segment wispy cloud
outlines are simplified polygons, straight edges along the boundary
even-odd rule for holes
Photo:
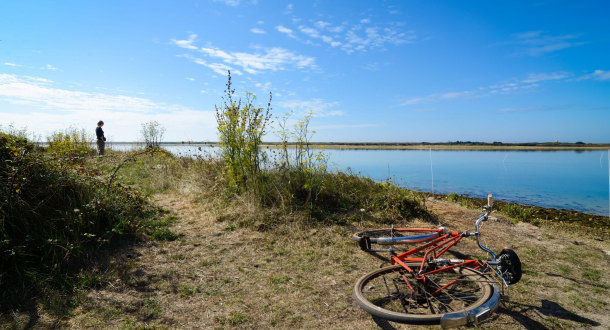
[[[197,35],[191,35],[188,40],[171,40],[175,45],[191,50],[195,50],[199,53],[203,54],[207,58],[201,58],[190,55],[181,55],[191,60],[195,63],[205,66],[220,74],[225,74],[227,70],[231,70],[237,74],[242,74],[242,71],[252,74],[257,74],[266,71],[281,71],[289,68],[306,69],[312,69],[316,67],[315,58],[297,54],[293,52],[280,47],[266,48],[259,47],[255,48],[256,52],[252,53],[240,52],[228,52],[212,46],[198,48],[192,44]],[[235,67],[240,70],[234,70]]]
[[[545,81],[557,80],[561,80],[567,78],[571,76],[571,74],[566,72],[557,72],[553,73],[539,73],[529,74],[527,78],[523,80],[522,81],[522,82],[527,83],[535,83]]]
[[[249,30],[251,31],[250,32],[254,33],[255,34],[263,34],[267,33],[262,29],[258,28],[253,28]]]
[[[279,106],[295,111],[298,116],[303,116],[310,113],[315,117],[319,117],[338,116],[346,114],[342,111],[333,109],[340,103],[336,102],[327,102],[321,99],[316,98],[311,100],[295,100],[285,101],[279,102]]]
[[[539,87],[541,83],[552,81],[561,81],[566,80],[572,75],[564,72],[559,72],[555,73],[537,73],[529,74],[527,78],[481,87],[475,89],[442,93],[435,93],[420,97],[411,97],[400,105],[413,105],[435,103],[449,100],[472,99],[486,97],[494,95],[511,94],[523,92]]]
[[[518,49],[513,53],[516,55],[520,55],[539,56],[552,53],[569,48],[580,46],[587,43],[578,39],[582,36],[575,34],[552,35],[544,31],[528,31],[528,32],[513,34],[512,36],[512,40],[501,44],[516,45]]]
[[[57,68],[50,64],[46,64],[46,66],[40,68],[43,69],[47,70],[56,71],[57,69]]]
[[[296,37],[291,29],[285,27],[281,25],[277,26],[276,25],[276,30],[281,33],[286,35],[292,38],[296,38]]]
[[[533,112],[552,111],[575,110],[573,109],[584,110],[598,110],[597,108],[593,108],[589,106],[574,104],[560,104],[558,105],[536,105],[532,106],[512,107],[501,108],[496,111],[499,112]]]
[[[601,81],[610,81],[610,70],[606,71],[602,70],[595,70],[593,73],[589,74],[583,76],[578,78],[577,80],[586,80],[591,79]]]
[[[100,93],[93,93],[54,88],[52,81],[42,78],[4,74],[0,74],[0,97],[12,103],[18,104],[31,105],[41,108],[60,110],[87,111],[114,110],[123,110],[135,112],[142,112],[174,110],[179,106],[156,103],[148,99],[121,95],[112,95]]]
[[[284,14],[288,15],[292,14],[294,9],[294,5],[291,3],[287,5],[286,6],[286,7],[284,11]]]
[[[413,97],[406,100],[400,105],[411,105],[432,103],[455,99],[469,99],[486,97],[494,95],[519,93],[528,91],[536,88],[544,84],[555,82],[559,83],[586,80],[610,81],[610,71],[596,70],[593,73],[587,74],[574,79],[574,74],[569,72],[535,73],[528,74],[526,78],[522,79],[514,79],[513,81],[490,85],[470,90],[444,93],[435,93],[420,97]],[[513,111],[517,111],[512,108],[505,108],[509,110],[501,110],[502,112]]]
[[[447,100],[457,99],[470,98],[478,97],[480,94],[476,91],[460,91],[458,92],[436,93],[421,97],[417,97],[411,98],[401,104],[402,105],[411,105],[431,103]]]
[[[316,45],[321,45],[315,41],[320,41],[324,44],[341,49],[349,54],[359,52],[385,49],[389,45],[399,45],[412,42],[417,38],[414,30],[404,31],[401,24],[391,22],[375,23],[369,18],[363,18],[358,21],[358,23],[351,25],[345,22],[337,25],[323,20],[319,20],[313,21],[308,24],[301,23],[293,29],[283,26],[277,26],[276,29],[291,38],[299,40],[307,44]],[[301,22],[301,18],[294,21]],[[297,36],[297,32],[301,32]]]
[[[229,6],[236,7],[240,4],[240,0],[214,0],[214,2],[220,2],[225,4]]]
[[[21,65],[9,62],[4,62],[3,64],[6,66],[16,67],[20,67]]]
[[[194,34],[190,34],[188,39],[184,40],[181,40],[171,39],[171,42],[176,45],[182,48],[193,50],[199,49],[195,46],[193,44],[198,35]]]
[[[168,139],[180,140],[191,139],[215,139],[215,135],[186,137],[185,132],[201,132],[207,130],[215,132],[214,111],[201,111],[174,104],[159,103],[146,98],[69,90],[55,87],[53,82],[43,78],[5,74],[0,74],[0,101],[32,109],[33,112],[23,111],[14,111],[2,113],[2,123],[12,123],[18,127],[25,127],[38,134],[48,134],[53,131],[63,129],[71,124],[80,127],[92,127],[98,120],[103,119],[107,123],[109,136],[113,137],[114,141],[134,141],[138,139],[138,135],[140,123],[156,119],[168,128],[166,135]]]

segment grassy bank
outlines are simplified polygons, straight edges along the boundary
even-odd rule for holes
[[[159,212],[148,203],[144,195],[115,181],[96,166],[102,160],[95,157],[95,153],[76,131],[67,131],[53,135],[47,148],[41,148],[29,142],[23,135],[0,133],[0,180],[2,184],[0,191],[0,285],[0,311],[5,312],[15,308],[28,309],[39,303],[61,313],[73,303],[73,292],[84,281],[80,273],[96,260],[99,249],[123,241],[131,241],[140,236],[140,232],[149,230]]]

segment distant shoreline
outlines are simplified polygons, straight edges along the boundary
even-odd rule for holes
[[[500,143],[496,142],[492,143],[466,142],[430,143],[402,143],[390,142],[386,143],[382,142],[353,142],[349,143],[337,142],[317,142],[310,143],[310,147],[324,149],[353,149],[384,150],[477,150],[483,151],[488,150],[583,150],[610,150],[610,143],[560,143],[555,142],[537,143]],[[219,142],[160,142],[161,146],[184,145],[211,145],[216,146]],[[278,147],[282,144],[278,142],[264,142],[261,147]],[[138,144],[141,142],[108,142],[111,144],[121,145]],[[295,143],[288,143],[288,147],[294,147]]]

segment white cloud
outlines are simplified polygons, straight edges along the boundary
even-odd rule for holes
[[[584,108],[581,106],[567,104],[569,105],[545,105],[531,106],[513,107],[509,107],[503,108],[496,110],[499,112],[532,112],[549,111],[568,110],[578,108]]]
[[[295,38],[295,36],[292,30],[283,26],[279,25],[280,26],[276,26],[276,30],[281,33],[285,34],[292,38]]]
[[[318,28],[321,29],[325,29],[327,27],[331,25],[331,23],[323,21],[319,20],[321,21],[317,21],[313,24]]]
[[[275,27],[278,31],[309,45],[318,45],[313,40],[319,40],[332,47],[338,47],[349,54],[358,51],[383,50],[389,45],[398,45],[411,42],[416,39],[415,31],[403,31],[401,28],[402,24],[395,22],[385,22],[377,24],[373,24],[370,18],[364,18],[351,27],[345,22],[340,25],[333,26],[332,23],[320,20],[313,22],[313,26],[309,26],[305,24],[298,25],[296,32],[300,32],[303,35],[297,35],[294,30],[284,26]],[[366,24],[366,28],[363,28],[362,24]],[[303,20],[297,20],[294,22],[299,22]]]
[[[311,100],[295,100],[279,102],[279,106],[295,111],[298,116],[302,116],[306,115],[310,113],[315,117],[340,116],[346,114],[342,111],[338,110],[332,110],[340,103],[336,102],[326,102],[320,99],[316,98]]]
[[[189,77],[187,77],[186,80],[193,81],[195,81],[195,78]]]
[[[595,70],[593,73],[585,75],[577,79],[580,80],[584,80],[591,79],[601,81],[610,81],[610,70],[606,71],[602,70]]]
[[[0,74],[0,97],[12,103],[35,106],[39,108],[75,111],[125,110],[135,112],[142,112],[175,110],[177,106],[157,103],[147,99],[122,95],[111,95],[99,93],[82,92],[56,88],[52,87],[52,82],[43,78],[38,78],[5,74]]]
[[[240,0],[214,0],[214,2],[221,2],[229,6],[235,7],[239,5],[240,4]]]
[[[292,14],[294,9],[294,5],[292,4],[288,4],[285,9],[284,14]]]
[[[52,70],[50,71],[55,71],[58,69],[52,65],[48,64],[47,63],[45,67],[41,67],[41,69]]]
[[[249,30],[251,31],[250,32],[254,33],[255,34],[263,34],[267,33],[263,30],[258,28],[253,28]]]
[[[513,54],[520,55],[539,56],[586,44],[586,42],[576,40],[581,36],[576,34],[555,35],[551,35],[543,31],[529,31],[521,33],[513,34],[513,40],[502,44],[517,45],[519,49]]]
[[[202,59],[189,56],[182,56],[189,59],[190,59],[195,63],[201,65],[202,65],[211,69],[218,74],[222,75],[226,75],[228,70],[238,75],[242,75],[242,72],[238,70],[232,68],[232,67],[222,63],[209,63]]]
[[[303,33],[313,38],[318,38],[319,36],[319,34],[317,30],[313,28],[303,26],[299,26],[299,30]]]
[[[68,90],[54,87],[51,81],[41,78],[4,74],[0,74],[0,102],[13,105],[18,110],[12,110],[10,105],[3,105],[2,110],[2,123],[11,123],[18,127],[27,127],[29,131],[45,136],[54,131],[73,126],[93,129],[98,120],[103,119],[106,123],[107,135],[115,141],[136,141],[139,136],[140,123],[156,119],[167,128],[166,136],[168,140],[185,140],[189,139],[206,140],[215,139],[215,126],[214,111],[200,111],[174,104],[159,103],[148,99],[123,95],[114,95]],[[204,137],[201,132],[214,132]]]
[[[206,56],[207,59],[195,57],[190,55],[179,55],[189,59],[195,63],[208,67],[218,74],[226,74],[227,70],[230,70],[238,75],[242,74],[241,70],[251,74],[257,74],[266,71],[279,71],[286,70],[290,67],[300,69],[311,69],[316,67],[315,62],[315,58],[297,54],[293,52],[279,47],[269,48],[262,48],[258,47],[256,53],[236,52],[228,52],[212,46],[198,48],[191,44],[193,39],[192,35],[188,40],[172,40],[172,42],[180,47],[196,50]],[[234,67],[241,68],[235,71]],[[221,62],[213,62],[217,60]]]
[[[542,73],[530,74],[524,79],[481,87],[470,90],[442,93],[435,93],[420,97],[413,97],[406,100],[400,105],[410,105],[425,104],[446,101],[446,100],[469,99],[487,97],[493,95],[513,94],[527,91],[539,87],[541,83],[552,81],[567,81],[571,74],[563,72],[555,73]]]
[[[195,34],[189,34],[189,39],[185,40],[179,40],[171,39],[171,42],[176,45],[182,48],[193,50],[197,50],[198,49],[197,47],[193,45],[193,43],[197,37],[197,35]]]
[[[568,73],[562,72],[557,72],[555,73],[543,73],[529,74],[527,79],[523,80],[523,82],[528,83],[534,83],[543,81],[556,80],[560,80],[566,78],[570,76]]]
[[[21,65],[9,62],[4,62],[3,64],[6,66],[16,67],[20,67]]]

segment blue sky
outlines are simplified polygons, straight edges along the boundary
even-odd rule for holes
[[[231,70],[236,93],[254,92],[263,106],[271,90],[273,113],[280,116],[291,109],[299,119],[311,110],[315,141],[386,142],[501,141],[505,142],[558,141],[610,142],[610,5],[605,1],[272,1],[257,0],[189,1],[4,1],[0,2],[0,126],[24,127],[43,136],[69,126],[94,130],[97,120],[104,119],[106,135],[112,141],[137,141],[141,123],[158,120],[166,129],[165,141],[217,141],[214,105],[221,105],[227,70]],[[278,140],[272,131],[265,140]]]

